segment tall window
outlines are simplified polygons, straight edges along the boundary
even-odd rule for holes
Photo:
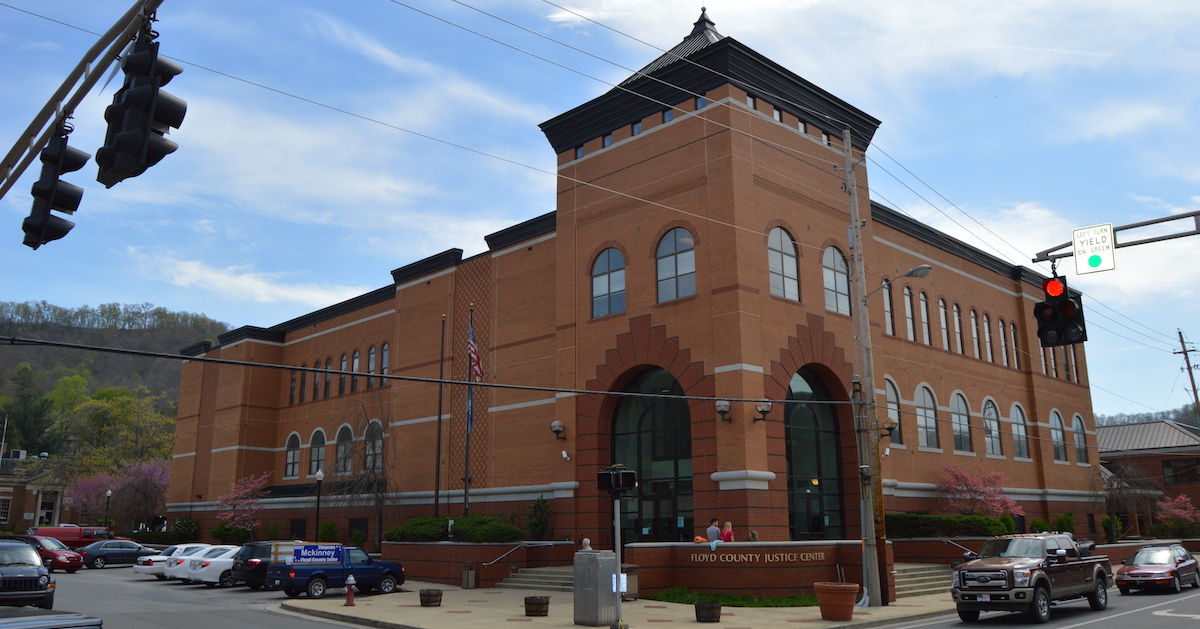
[[[352,356],[352,367],[351,371],[355,374],[360,370],[360,354],[356,349]],[[350,388],[351,392],[356,392],[358,389],[358,379],[356,375],[351,375],[350,382]]]
[[[1021,369],[1020,357],[1018,343],[1017,327],[1015,323],[1010,323],[1010,335],[1012,355],[1012,366],[1016,369]]]
[[[382,425],[378,422],[372,421],[365,432],[364,437],[364,472],[380,472],[383,468],[383,446],[382,442],[383,434]]]
[[[303,372],[300,372],[299,377],[299,400],[302,404],[306,399],[306,390],[307,374]]]
[[[601,252],[594,263],[592,271],[592,317],[597,318],[625,311],[625,265],[622,254],[616,248],[610,248]]]
[[[1072,430],[1074,434],[1074,443],[1076,454],[1077,463],[1089,463],[1089,457],[1086,442],[1086,429],[1082,417],[1076,414],[1073,419],[1073,425]]]
[[[1074,382],[1078,385],[1080,382],[1080,369],[1078,363],[1078,358],[1076,352],[1076,345],[1073,344],[1069,346],[1072,359],[1074,378]]]
[[[911,288],[905,286],[904,291],[904,301],[907,337],[911,342],[916,340],[914,313],[913,294]]]
[[[381,352],[381,367],[380,374],[387,377],[389,369],[389,344],[384,342]],[[388,382],[388,378],[380,378],[380,387],[387,386]]]
[[[324,469],[325,451],[325,437],[323,431],[318,430],[311,436],[310,447],[310,465],[309,474],[312,475],[318,471]]]
[[[997,407],[993,401],[987,400],[984,404],[982,411],[986,453],[990,455],[1003,455],[1001,440],[1000,421]]]
[[[295,405],[296,396],[297,380],[298,375],[296,371],[291,371],[291,379],[289,391],[289,405]]]
[[[347,378],[346,373],[348,366],[348,359],[346,354],[343,354],[341,358],[339,381],[338,394],[341,395],[346,393],[346,380]]]
[[[343,426],[339,431],[337,436],[336,449],[335,472],[342,474],[349,474],[352,468],[351,459],[353,444],[353,438],[351,429],[347,426]]]
[[[958,304],[954,304],[953,309],[953,319],[955,335],[955,343],[957,353],[961,354],[965,353],[963,338],[961,310]]]
[[[659,243],[657,253],[658,301],[659,303],[696,295],[695,270],[695,253],[693,236],[685,229],[677,228],[670,231]]]
[[[840,251],[833,247],[828,247],[823,255],[824,286],[825,302],[827,310],[847,315],[851,314],[851,306],[849,292],[849,279],[847,263]]]
[[[893,310],[891,284],[885,277],[882,288],[883,294],[884,320],[886,334],[895,336],[895,328]]]
[[[326,359],[325,366],[326,371],[324,375],[324,387],[323,398],[329,398],[331,394],[332,370],[333,366],[331,357]]]
[[[929,306],[929,301],[926,293],[922,291],[920,294],[921,316],[922,329],[923,333],[923,343],[927,345],[932,345],[931,324]]]
[[[903,435],[901,427],[900,398],[898,390],[894,384],[889,380],[885,380],[885,390],[887,409],[887,415],[889,419],[895,422],[896,426],[892,431],[890,439],[892,444],[903,444]]]
[[[1057,356],[1053,347],[1043,349],[1044,353],[1049,357],[1050,368],[1052,377],[1057,378],[1059,377],[1059,372],[1057,360]]]
[[[936,448],[940,447],[937,429],[937,407],[933,392],[927,387],[920,387],[917,392],[916,407],[918,424],[919,446],[924,447]]]
[[[951,350],[949,331],[948,312],[947,305],[944,299],[939,299],[939,312],[941,333],[942,345],[943,349]]]
[[[844,537],[845,521],[841,465],[839,424],[837,414],[831,405],[821,403],[832,399],[819,376],[807,368],[802,368],[792,377],[783,414],[785,437],[789,521],[792,539],[839,539]]]
[[[952,398],[951,410],[954,439],[954,450],[962,452],[973,452],[970,430],[970,410],[966,398],[961,394],[955,394]]]
[[[1002,362],[1005,367],[1010,366],[1007,339],[1006,328],[1003,319],[998,319],[998,328],[1000,344],[1000,351],[1002,358]]]
[[[777,227],[770,232],[768,241],[769,275],[771,294],[788,299],[798,301],[798,264],[796,248],[790,236],[784,229]]]
[[[372,345],[369,349],[368,356],[367,370],[368,376],[366,380],[367,389],[372,389],[374,386],[374,380],[373,376],[375,372],[376,364],[376,348]]]
[[[1014,447],[1014,456],[1020,458],[1029,458],[1029,450],[1027,432],[1027,424],[1025,414],[1020,406],[1014,405],[1012,408],[1012,428]]]
[[[320,387],[320,371],[314,371],[312,375],[312,401],[316,401],[319,399]],[[316,370],[320,368],[320,361],[316,361],[313,366]]]
[[[0,500],[0,523],[7,523],[10,521],[12,498],[5,498]]]
[[[1065,438],[1065,428],[1063,420],[1058,411],[1052,411],[1051,416],[1051,435],[1053,446],[1054,461],[1068,461],[1067,449]]]
[[[994,357],[992,337],[989,315],[984,314],[982,318],[982,322],[984,333],[986,353],[986,360],[989,362],[994,362]]]
[[[981,351],[978,327],[978,319],[976,311],[973,308],[970,314],[970,325],[972,334],[974,350],[974,355],[977,359],[981,358]]]
[[[299,473],[300,447],[299,435],[293,434],[289,436],[286,444],[285,459],[285,466],[284,477],[298,477]]]
[[[1071,355],[1069,352],[1069,346],[1062,346],[1062,352],[1063,358],[1062,362],[1065,379],[1068,381],[1072,381],[1072,372]]]

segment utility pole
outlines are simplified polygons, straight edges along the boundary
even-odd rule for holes
[[[1178,332],[1181,347],[1181,351],[1173,353],[1184,355],[1185,365],[1189,376],[1194,402],[1194,407],[1193,409],[1197,416],[1197,425],[1200,426],[1200,393],[1198,393],[1193,368],[1190,361],[1189,352],[1195,350],[1189,350],[1185,343],[1181,328]]]

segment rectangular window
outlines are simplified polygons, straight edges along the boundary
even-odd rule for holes
[[[8,523],[10,520],[10,516],[12,499],[6,498],[4,499],[0,499],[0,523]]]
[[[613,141],[613,137],[611,133],[603,135],[602,141],[603,147],[607,148],[612,145]]]
[[[698,110],[704,108],[707,104],[707,100],[705,96],[700,96],[695,98],[695,109]]]
[[[584,146],[580,146],[575,148],[575,159],[579,159],[585,156]]]
[[[662,112],[662,123],[672,122],[674,115],[674,109],[667,109]]]
[[[631,125],[631,135],[637,135],[642,133],[643,127],[642,122],[638,121]]]
[[[300,452],[298,447],[295,449],[290,449],[286,451],[285,472],[285,477],[298,477],[299,471],[299,464]]]
[[[773,108],[773,116],[776,121],[782,122],[782,110],[777,107]]]
[[[800,132],[806,134],[808,133],[807,129],[807,125],[804,121],[800,121],[798,124],[798,128]]]
[[[894,318],[892,308],[892,302],[891,283],[886,281],[883,285],[883,301],[885,329],[886,334],[894,336],[895,334]]]
[[[290,537],[295,540],[303,540],[306,536],[306,528],[307,518],[294,518],[290,520]]]
[[[910,288],[906,287],[904,290],[904,300],[906,323],[907,339],[914,342],[916,339],[913,305],[913,296]]]
[[[1200,482],[1200,459],[1169,459],[1162,462],[1164,479],[1165,483],[1189,483]]]
[[[757,100],[755,96],[751,95],[747,95],[746,105],[749,109],[753,110],[757,110]]]
[[[822,138],[822,143],[827,146],[831,146],[830,136],[826,133],[822,132],[821,136]]]

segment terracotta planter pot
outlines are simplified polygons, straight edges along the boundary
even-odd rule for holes
[[[722,606],[720,602],[705,602],[704,601],[694,603],[696,620],[698,622],[713,623],[720,622]]]
[[[859,584],[834,582],[818,582],[814,584],[822,619],[836,621],[848,621],[853,619],[853,610],[860,587]]]

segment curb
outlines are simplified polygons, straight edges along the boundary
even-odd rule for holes
[[[353,615],[316,609],[312,609],[296,606],[287,601],[280,602],[280,608],[290,612],[328,619],[346,623],[372,627],[380,629],[421,629],[423,628],[387,621],[368,619]]]

